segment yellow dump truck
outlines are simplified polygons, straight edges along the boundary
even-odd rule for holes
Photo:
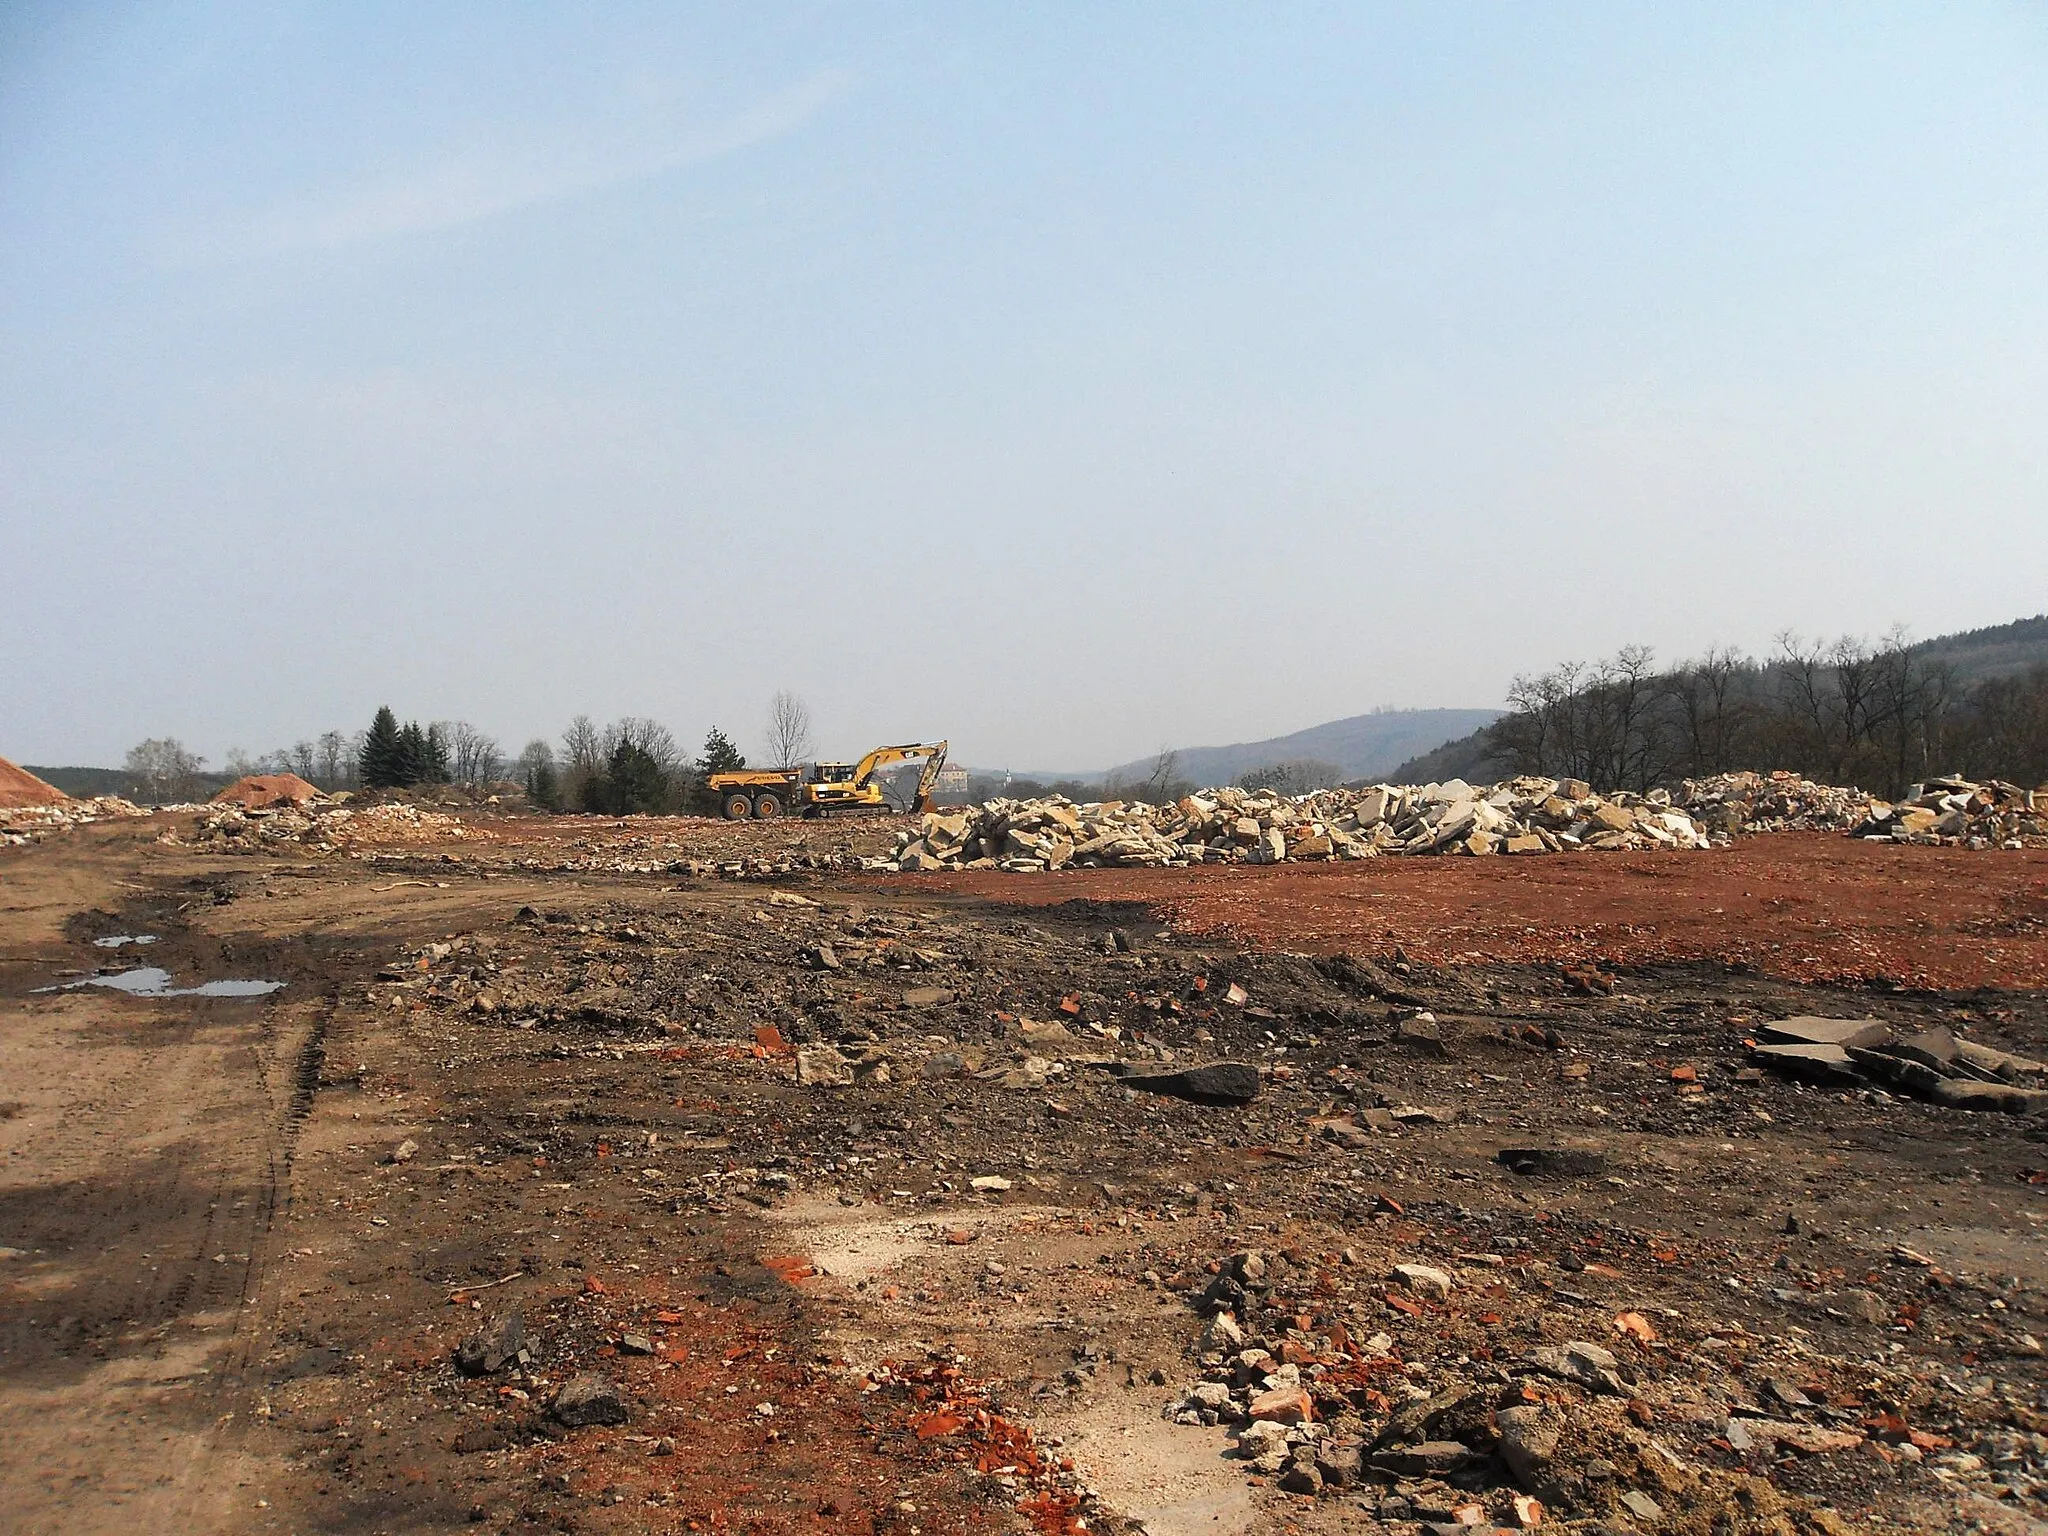
[[[744,770],[711,775],[707,781],[726,819],[768,819],[792,813],[814,818],[831,815],[889,814],[891,810],[876,776],[882,769],[921,757],[925,759],[912,809],[921,812],[931,809],[933,791],[946,759],[947,742],[876,747],[857,763],[819,762],[806,769]]]

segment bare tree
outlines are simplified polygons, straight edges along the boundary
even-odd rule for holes
[[[228,749],[223,764],[223,771],[232,777],[238,779],[265,771],[262,759],[252,757],[245,748],[234,746]]]
[[[311,782],[317,770],[317,748],[311,740],[301,739],[288,748],[281,749],[275,755],[282,765],[282,771],[294,774]]]
[[[133,777],[143,798],[157,804],[191,799],[197,790],[197,777],[205,758],[189,753],[176,738],[154,738],[143,741],[126,754],[125,771]]]
[[[329,730],[318,738],[318,774],[309,776],[326,789],[332,790],[340,787],[346,771],[344,764],[349,760],[347,735],[337,730]]]
[[[801,697],[787,690],[777,691],[771,702],[768,729],[768,755],[773,765],[779,768],[796,767],[807,759],[812,749],[812,723],[808,706]]]
[[[448,750],[450,770],[453,782],[472,787],[479,786],[499,777],[502,767],[502,755],[497,741],[466,721],[444,723],[444,739]]]
[[[577,714],[562,735],[562,757],[559,770],[560,786],[564,800],[571,805],[581,804],[585,798],[588,787],[603,771],[605,750],[602,734],[587,714]]]
[[[1178,765],[1178,752],[1163,747],[1158,753],[1142,787],[1143,798],[1150,803],[1160,803],[1179,798],[1177,791],[1181,784]]]
[[[1751,712],[1737,687],[1749,670],[1742,652],[1732,647],[1710,647],[1699,659],[1682,664],[1663,679],[1664,694],[1670,705],[1684,773],[1698,777],[1739,767]]]

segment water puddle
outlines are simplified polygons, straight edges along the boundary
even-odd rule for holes
[[[137,967],[122,972],[98,975],[36,989],[44,993],[90,987],[101,987],[141,997],[249,997],[266,995],[283,987],[282,981],[227,979],[205,982],[193,987],[179,988],[171,985],[173,978],[168,971],[155,967]]]
[[[138,946],[153,944],[158,942],[158,936],[151,934],[117,935],[98,938],[92,941],[95,947],[106,949],[113,949],[131,945]]]

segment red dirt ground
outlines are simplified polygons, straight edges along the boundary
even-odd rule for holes
[[[1522,858],[1383,859],[1335,864],[1077,871],[1037,876],[987,872],[919,876],[919,884],[995,901],[1044,906],[1075,899],[1144,902],[1183,929],[1302,951],[1384,953],[1397,947],[1432,963],[1478,960],[1635,965],[1717,959],[1797,981],[1890,981],[1929,988],[2048,987],[2048,850],[1984,851],[1879,844],[1819,832],[1758,836],[1709,852],[1584,853]]]

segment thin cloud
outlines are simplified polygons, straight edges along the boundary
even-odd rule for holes
[[[800,129],[849,88],[851,75],[832,69],[777,92],[714,127],[657,145],[586,147],[576,154],[526,158],[488,154],[456,156],[419,171],[366,183],[317,201],[269,211],[237,224],[205,231],[177,242],[170,254],[177,265],[200,265],[362,244],[405,236],[451,230],[522,210],[714,161]]]

